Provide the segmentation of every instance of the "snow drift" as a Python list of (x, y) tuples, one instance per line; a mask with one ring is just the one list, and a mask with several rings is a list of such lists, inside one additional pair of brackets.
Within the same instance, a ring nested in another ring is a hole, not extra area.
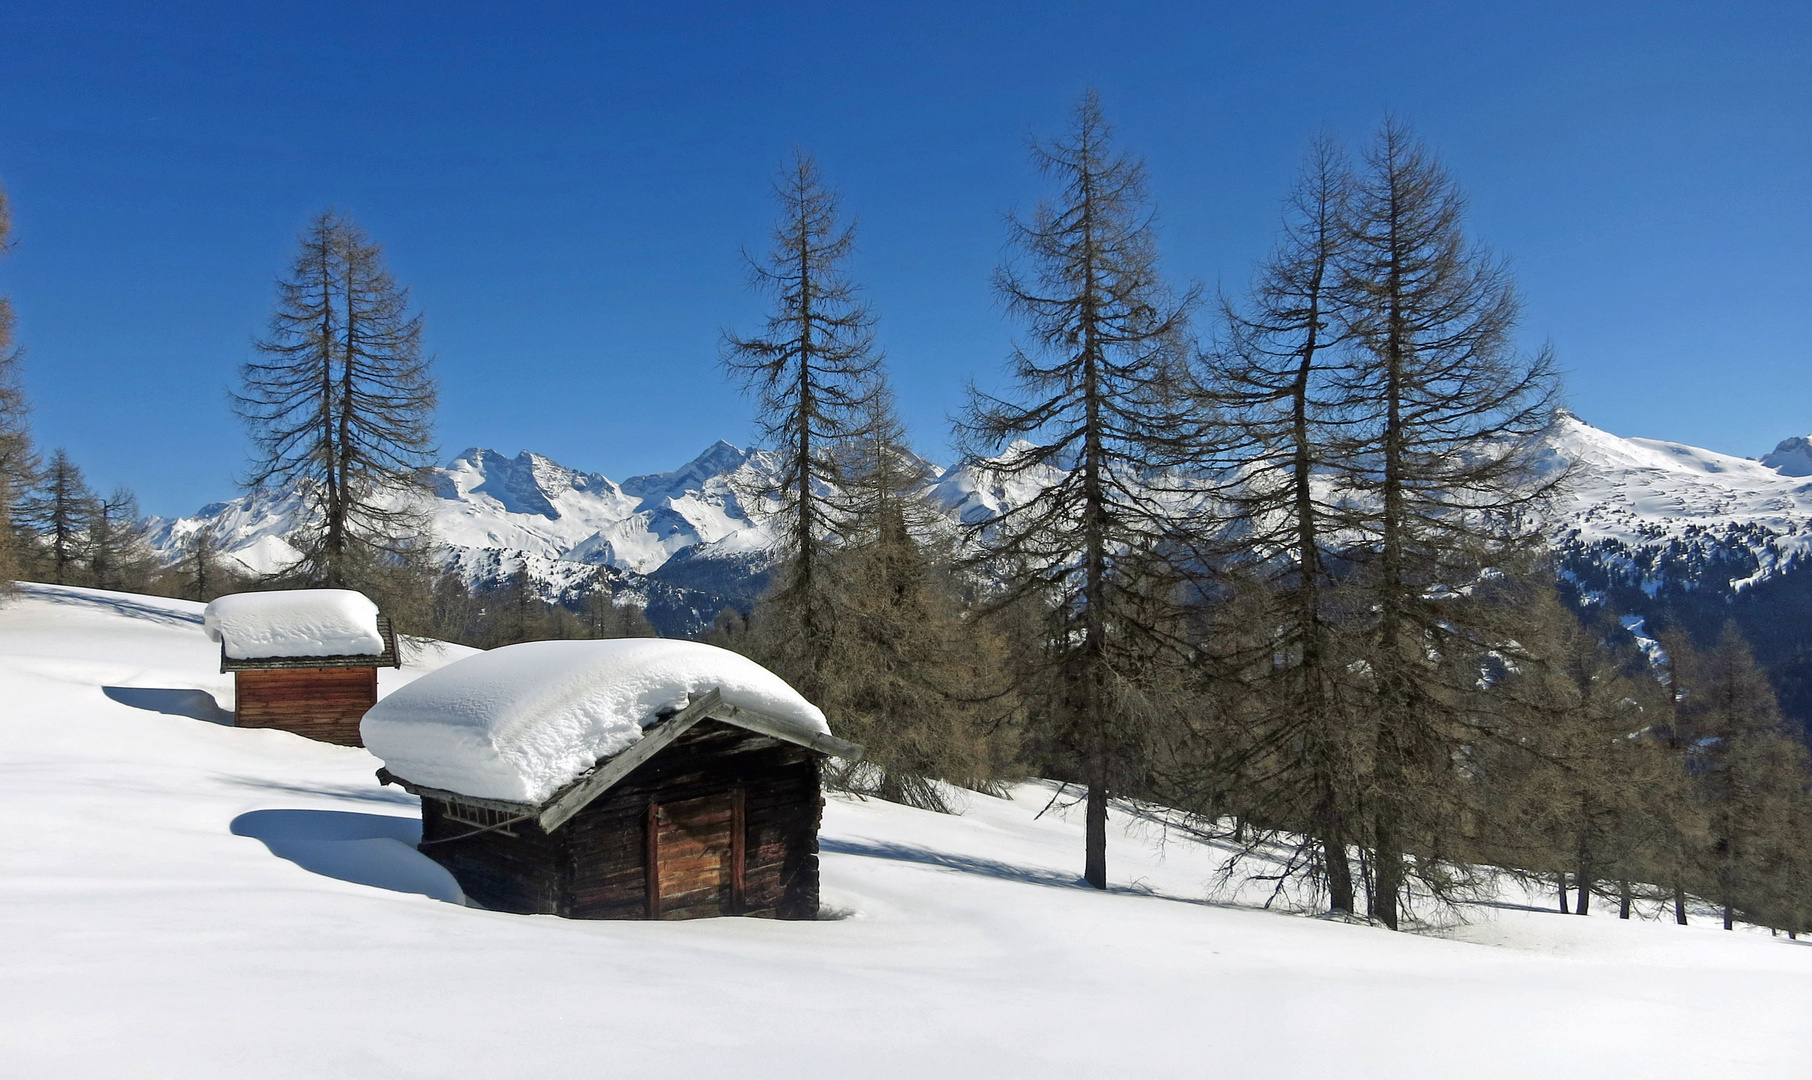
[(378, 608), (371, 600), (354, 590), (314, 589), (233, 594), (217, 598), (203, 610), (204, 628), (209, 638), (223, 644), (227, 657), (238, 660), (280, 657), (376, 656), (384, 653), (384, 641), (378, 627)]
[(741, 655), (701, 643), (658, 639), (533, 641), (504, 647), (450, 664), (387, 697), (367, 713), (360, 728), (365, 745), (394, 774), (417, 784), (488, 798), (537, 804), (604, 758), (615, 755), (641, 738), (643, 728), (661, 715), (684, 707), (690, 695), (718, 688), (725, 701), (798, 726), (804, 734), (830, 734), (823, 713), (773, 673)]

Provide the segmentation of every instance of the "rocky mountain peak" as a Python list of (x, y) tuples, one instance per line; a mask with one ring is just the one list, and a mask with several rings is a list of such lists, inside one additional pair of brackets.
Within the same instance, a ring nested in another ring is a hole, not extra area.
[(1784, 476), (1795, 477), (1812, 476), (1812, 436), (1796, 436), (1780, 442), (1774, 450), (1760, 459), (1761, 464), (1773, 469)]
[(643, 500), (645, 505), (683, 495), (687, 492), (701, 490), (712, 479), (732, 473), (743, 465), (753, 455), (724, 440), (718, 440), (693, 459), (676, 470), (633, 476), (621, 483), (621, 491)]

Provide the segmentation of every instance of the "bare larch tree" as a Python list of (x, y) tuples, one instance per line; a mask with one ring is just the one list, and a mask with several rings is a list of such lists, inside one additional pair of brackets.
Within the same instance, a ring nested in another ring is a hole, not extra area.
[(24, 500), (22, 518), (39, 536), (48, 579), (58, 584), (75, 584), (85, 579), (85, 567), (88, 554), (89, 526), (93, 514), (94, 496), (79, 468), (62, 448), (56, 448), (44, 468), (37, 487)]
[(1723, 929), (1731, 930), (1738, 915), (1763, 924), (1780, 926), (1780, 888), (1770, 888), (1783, 867), (1805, 856), (1791, 854), (1787, 828), (1794, 815), (1793, 802), (1804, 800), (1808, 782), (1805, 748), (1788, 734), (1773, 690), (1734, 623), (1728, 623), (1712, 650), (1694, 658), (1695, 677), (1692, 692), (1682, 704), (1695, 738), (1691, 768), (1709, 828), (1709, 842), (1701, 853), (1701, 887), (1722, 909)]
[(147, 543), (147, 531), (141, 517), (136, 497), (128, 488), (115, 487), (111, 495), (94, 497), (90, 505), (90, 517), (87, 525), (88, 579), (96, 588), (117, 590), (142, 591), (149, 581), (155, 561)]
[(1336, 478), (1364, 506), (1365, 570), (1356, 577), (1376, 615), (1366, 665), (1375, 738), (1365, 797), (1370, 809), (1374, 916), (1396, 929), (1410, 843), (1416, 847), (1416, 869), (1437, 866), (1435, 840), (1450, 835), (1459, 814), (1444, 794), (1454, 790), (1454, 757), (1481, 736), (1473, 660), (1511, 638), (1516, 605), (1490, 603), (1490, 590), (1469, 591), (1468, 584), (1491, 572), (1510, 551), (1536, 543), (1534, 514), (1562, 476), (1537, 472), (1537, 437), (1552, 423), (1555, 386), (1551, 353), (1523, 354), (1514, 339), (1521, 304), (1503, 263), (1467, 242), (1463, 229), (1464, 198), (1452, 178), (1405, 126), (1393, 119), (1384, 122), (1369, 148), (1351, 202), (1351, 229), (1340, 288), (1354, 348), (1349, 365), (1335, 377), (1344, 411), (1364, 417), (1345, 437)]
[(833, 678), (820, 703), (847, 735), (867, 747), (863, 762), (831, 772), (829, 781), (845, 789), (927, 809), (950, 810), (936, 780), (974, 787), (987, 781), (1008, 747), (999, 730), (1013, 703), (1005, 691), (1005, 643), (988, 620), (967, 609), (963, 579), (954, 571), (949, 523), (927, 499), (932, 468), (908, 449), (904, 429), (893, 410), (891, 393), (883, 385), (875, 393), (862, 433), (842, 463), (848, 514), (841, 545), (829, 561), (838, 616), (831, 646)]
[[(28, 426), (28, 408), (20, 377), (22, 355), (14, 340), (15, 315), (9, 298), (0, 294), (0, 596), (11, 589), (13, 581), (21, 576), (26, 553), (18, 517), (21, 500), (34, 484), (37, 465)], [(12, 247), (9, 200), (4, 188), (0, 188), (0, 256), (4, 256)]]
[(881, 357), (873, 338), (873, 315), (844, 269), (854, 246), (854, 227), (840, 220), (838, 194), (825, 185), (815, 160), (800, 151), (773, 186), (781, 211), (765, 258), (748, 258), (751, 283), (774, 301), (762, 335), (724, 334), (722, 364), (756, 401), (760, 431), (778, 460), (763, 495), (778, 501), (782, 565), (776, 587), (764, 602), (768, 618), (788, 627), (772, 639), (785, 646), (785, 656), (766, 657), (810, 699), (819, 696), (833, 615), (824, 563), (846, 518), (839, 502), (841, 452), (860, 434), (879, 383)]
[(1282, 237), (1243, 303), (1223, 302), (1224, 343), (1211, 353), (1210, 402), (1228, 422), (1223, 452), (1231, 457), (1223, 498), (1229, 515), (1245, 524), (1231, 536), (1244, 550), (1243, 561), (1263, 582), (1265, 630), (1247, 646), (1258, 655), (1236, 665), (1255, 676), (1254, 709), (1224, 766), (1243, 777), (1244, 807), (1261, 820), (1287, 824), (1315, 843), (1331, 910), (1354, 911), (1354, 884), (1347, 852), (1356, 828), (1356, 762), (1340, 692), (1342, 669), (1329, 608), (1336, 582), (1329, 575), (1324, 547), (1339, 544), (1344, 508), (1325, 482), (1345, 417), (1330, 398), (1330, 376), (1341, 368), (1346, 334), (1338, 287), (1350, 234), (1346, 218), (1353, 177), (1343, 152), (1326, 135), (1313, 142), (1286, 204)]
[(287, 278), (278, 281), (278, 298), (267, 335), (254, 342), (257, 358), (241, 367), (242, 387), (233, 400), (252, 437), (256, 458), (244, 482), (248, 488), (293, 488), (301, 492), (313, 514), (292, 539), (304, 558), (287, 576), (328, 587), (367, 587), (399, 560), (419, 556), (429, 527), (418, 501), (433, 454), (432, 418), (438, 393), (421, 346), (422, 318), (409, 312), (408, 295), (385, 268), (381, 250), (349, 217), (328, 210), (317, 217), (300, 237), (300, 249)]
[(1108, 799), (1137, 751), (1145, 718), (1133, 688), (1155, 654), (1178, 646), (1172, 635), (1151, 620), (1148, 587), (1176, 536), (1177, 522), (1156, 474), (1198, 452), (1197, 423), (1188, 405), (1185, 330), (1195, 293), (1176, 297), (1160, 278), (1144, 164), (1116, 150), (1098, 99), (1092, 92), (1079, 102), (1067, 137), (1032, 144), (1033, 162), (1058, 190), (1027, 218), (1010, 218), (1011, 237), (1023, 260), (998, 270), (995, 285), (1009, 313), (1025, 323), (1029, 339), (1012, 352), (1013, 398), (975, 392), (958, 431), (970, 464), (1003, 479), (1032, 480), (1037, 495), (974, 529), (988, 559), (1006, 569), (1007, 600), (1036, 593), (1055, 615), (1044, 660), (1054, 698), (1043, 705), (1079, 762), (1086, 786), (1084, 880), (1105, 889)]

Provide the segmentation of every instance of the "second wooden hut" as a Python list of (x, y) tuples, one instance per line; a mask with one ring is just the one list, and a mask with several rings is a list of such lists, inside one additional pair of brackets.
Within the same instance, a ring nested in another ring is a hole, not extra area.
[(235, 673), (235, 726), (283, 729), (320, 741), (359, 746), (359, 720), (377, 700), (377, 668), (401, 666), (391, 624), (367, 596), (352, 590), (316, 589), (233, 594), (217, 598), (204, 610), (204, 629), (221, 647), (221, 671)]

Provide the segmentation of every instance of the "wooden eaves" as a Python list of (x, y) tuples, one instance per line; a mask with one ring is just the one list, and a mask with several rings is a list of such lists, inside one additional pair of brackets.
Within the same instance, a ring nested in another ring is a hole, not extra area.
[(378, 629), (383, 642), (383, 651), (376, 655), (354, 655), (278, 657), (235, 659), (227, 656), (225, 642), (221, 646), (221, 672), (339, 668), (393, 667), (400, 668), (401, 664), (394, 630), (390, 618), (381, 614), (376, 617)]
[(413, 794), (510, 814), (519, 821), (534, 818), (544, 831), (550, 834), (702, 720), (709, 718), (825, 754), (854, 761), (863, 757), (865, 748), (823, 733), (804, 732), (792, 724), (756, 710), (723, 702), (719, 689), (693, 696), (684, 709), (646, 728), (643, 737), (622, 752), (603, 760), (539, 804), (476, 797), (416, 784), (380, 768), (377, 773), (381, 784), (395, 783)]

